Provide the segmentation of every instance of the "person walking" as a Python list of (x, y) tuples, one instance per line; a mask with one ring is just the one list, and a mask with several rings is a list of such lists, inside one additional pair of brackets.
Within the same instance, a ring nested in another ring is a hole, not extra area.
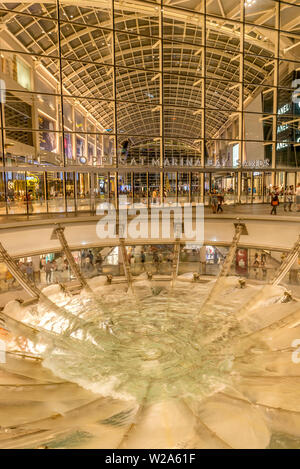
[(217, 212), (218, 214), (220, 210), (223, 214), (223, 210), (222, 206), (224, 201), (224, 198), (222, 194), (218, 194), (217, 199)]
[(89, 250), (89, 252), (87, 256), (88, 259), (89, 257), (90, 261), (90, 262), (93, 266), (93, 262), (94, 256), (91, 250)]
[(140, 256), (142, 270), (144, 271), (146, 270), (145, 265), (146, 257), (144, 252), (142, 249)]
[(102, 256), (100, 252), (99, 252), (96, 259), (96, 265), (97, 271), (99, 274), (102, 270), (103, 257)]
[(261, 255), (261, 262), (266, 263), (266, 253), (262, 252)]
[(46, 279), (46, 283), (49, 284), (51, 283), (52, 267), (52, 263), (48, 260), (45, 266)]
[(157, 194), (156, 190), (153, 190), (152, 195), (152, 200), (153, 204), (156, 204)]
[(258, 273), (259, 263), (258, 257), (256, 258), (255, 259), (253, 265), (255, 275), (255, 279), (259, 278), (258, 277)]
[(29, 190), (26, 196), (25, 195), (25, 200), (27, 204), (28, 210), (28, 214), (32, 214), (34, 210), (33, 207), (32, 198), (33, 198), (32, 194), (32, 190)]
[(285, 195), (284, 206), (284, 211), (287, 211), (287, 207), (290, 212), (292, 211), (293, 197), (294, 193), (293, 188), (293, 186), (288, 187), (290, 188), (286, 188), (284, 195)]
[(215, 192), (214, 191), (211, 195), (211, 202), (212, 210), (214, 214), (217, 212), (217, 208), (218, 202), (217, 196)]
[(264, 259), (263, 260), (261, 255), (261, 263), (260, 263), (262, 271), (262, 278), (265, 279), (266, 279), (267, 275), (266, 263)]
[(272, 209), (270, 214), (272, 215), (272, 214), (276, 215), (277, 213), (277, 208), (279, 205), (279, 199), (277, 193), (273, 193), (271, 197), (271, 203)]
[(155, 251), (154, 250), (153, 257), (153, 261), (156, 269), (156, 273), (160, 272), (159, 271), (159, 257), (157, 252)]
[(26, 274), (28, 279), (32, 284), (34, 279), (33, 276), (33, 267), (31, 262), (28, 262), (26, 268)]

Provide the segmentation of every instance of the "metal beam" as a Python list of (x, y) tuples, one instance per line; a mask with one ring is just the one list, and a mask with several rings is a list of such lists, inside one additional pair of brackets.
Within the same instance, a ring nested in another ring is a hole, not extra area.
[(298, 238), (290, 252), (286, 258), (282, 263), (275, 275), (271, 283), (273, 286), (277, 286), (283, 279), (290, 269), (296, 260), (297, 260), (300, 248), (300, 234)]
[(133, 292), (132, 276), (128, 259), (125, 243), (124, 238), (119, 238), (119, 245), (121, 252), (122, 256), (122, 260), (124, 269), (125, 276), (128, 284), (128, 286), (131, 290)]
[(2, 260), (6, 265), (9, 271), (13, 276), (30, 296), (38, 300), (41, 295), (41, 291), (34, 285), (30, 283), (28, 279), (5, 249), (0, 242), (0, 251), (2, 258)]
[(59, 226), (53, 230), (53, 235), (52, 233), (51, 239), (59, 239), (60, 243), (65, 254), (71, 269), (74, 274), (79, 282), (81, 283), (82, 287), (89, 291), (89, 292), (93, 292), (92, 291), (88, 284), (86, 280), (83, 276), (78, 266), (75, 261), (64, 234), (65, 227)]
[(219, 272), (218, 276), (214, 285), (208, 295), (204, 303), (201, 308), (200, 312), (202, 312), (205, 307), (215, 299), (215, 298), (223, 287), (221, 282), (223, 278), (227, 276), (230, 270), (234, 257), (241, 235), (248, 234), (245, 224), (239, 222), (235, 224), (235, 233), (232, 240), (228, 253), (224, 262)]
[(174, 245), (173, 258), (172, 269), (171, 282), (171, 286), (173, 289), (175, 282), (176, 278), (178, 274), (179, 263), (180, 255), (180, 240), (177, 238)]
[(79, 319), (74, 316), (62, 307), (57, 306), (56, 304), (49, 299), (46, 295), (41, 292), (39, 288), (31, 284), (27, 278), (16, 263), (8, 253), (0, 242), (0, 251), (2, 258), (2, 260), (6, 265), (9, 271), (31, 297), (38, 301), (39, 300), (43, 302), (47, 307), (53, 311), (55, 311), (58, 315), (67, 319), (75, 324), (76, 322), (86, 324), (86, 322)]

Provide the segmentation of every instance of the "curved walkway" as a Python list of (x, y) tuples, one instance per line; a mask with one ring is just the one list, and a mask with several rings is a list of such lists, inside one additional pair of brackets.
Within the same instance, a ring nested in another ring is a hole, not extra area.
[[(234, 223), (240, 221), (246, 224), (248, 233), (241, 236), (239, 246), (246, 247), (255, 247), (272, 250), (287, 251), (293, 246), (300, 232), (300, 213), (286, 213), (282, 210), (278, 216), (269, 215), (269, 206), (249, 206), (225, 207), (224, 213), (216, 215), (205, 209), (204, 217), (201, 221), (203, 231), (201, 240), (195, 244), (202, 244), (227, 245), (231, 243), (235, 230)], [(97, 234), (97, 224), (102, 217), (86, 213), (81, 216), (55, 217), (30, 217), (30, 219), (6, 220), (0, 226), (0, 241), (11, 255), (22, 257), (26, 255), (60, 251), (61, 247), (58, 239), (52, 239), (53, 229), (59, 223), (65, 226), (65, 235), (71, 249), (75, 250), (90, 247), (119, 245), (118, 235), (114, 237), (100, 238)], [(166, 244), (175, 242), (173, 223), (170, 223), (170, 234), (164, 232), (160, 220), (159, 235), (155, 238), (149, 238), (150, 228), (147, 236), (135, 239), (131, 236), (125, 236), (125, 243), (130, 245), (153, 244)], [(184, 243), (189, 241), (183, 236), (180, 242)], [(196, 212), (194, 207), (193, 222)], [(147, 224), (147, 213), (144, 219)]]

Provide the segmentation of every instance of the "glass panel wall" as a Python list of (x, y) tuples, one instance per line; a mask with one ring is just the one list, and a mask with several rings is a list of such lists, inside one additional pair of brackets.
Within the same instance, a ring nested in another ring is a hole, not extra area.
[(71, 172), (73, 173), (67, 172), (69, 173), (65, 173), (65, 187), (66, 199), (67, 211), (70, 212), (74, 212), (76, 207), (75, 196), (75, 173)]
[(89, 173), (78, 173), (80, 172), (76, 173), (76, 200), (77, 210), (80, 211), (87, 211), (91, 210), (91, 177)]
[(164, 176), (164, 202), (167, 203), (174, 203), (178, 201), (178, 187), (177, 180), (178, 182), (178, 177), (177, 173), (165, 173)]
[(134, 203), (137, 204), (141, 204), (141, 206), (146, 207), (148, 203), (148, 174), (146, 173), (135, 173), (133, 174), (134, 180), (134, 184), (133, 188), (134, 194)]
[(35, 213), (47, 213), (47, 205), (46, 182), (46, 174), (43, 172), (26, 172), (26, 180), (28, 199), (28, 214)]
[(47, 172), (47, 188), (48, 210), (50, 213), (57, 212), (64, 212), (66, 209), (66, 200), (64, 196), (65, 195), (64, 184), (64, 172)]
[(186, 203), (190, 201), (190, 185), (191, 173), (178, 173), (178, 202), (181, 203)]
[[(9, 30), (0, 32), (1, 49), (0, 78), (5, 85), (5, 99), (1, 99), (0, 161), (7, 169), (1, 211), (13, 215), (51, 212), (95, 210), (96, 201), (108, 199), (115, 202), (127, 192), (131, 202), (172, 202), (177, 201), (209, 204), (212, 190), (223, 192), (228, 204), (243, 203), (267, 203), (270, 191), (286, 189), (286, 185), (298, 185), (300, 160), (299, 99), (300, 59), (300, 33), (296, 20), (299, 16), (300, 6), (292, 2), (267, 0), (264, 5), (249, 1), (235, 3), (230, 9), (216, 1), (201, 1), (186, 7), (183, 2), (156, 2), (135, 0), (133, 10), (131, 3), (112, 0), (83, 5), (61, 0), (59, 16), (56, 3), (23, 4), (22, 12), (16, 3), (6, 3), (1, 5), (2, 19)], [(295, 171), (295, 178), (284, 176), (276, 180), (275, 169), (284, 173)]]
[(8, 214), (24, 214), (28, 212), (31, 213), (33, 212), (33, 205), (31, 196), (30, 192), (27, 191), (25, 175), (25, 172), (11, 172), (6, 172), (7, 192), (7, 204)]
[[(5, 173), (0, 173), (0, 214), (2, 215), (6, 215), (7, 213), (8, 207), (10, 204), (10, 198), (11, 197), (13, 197), (12, 191), (10, 196), (9, 198), (8, 195), (6, 198), (6, 194)], [(6, 204), (6, 200), (7, 198), (7, 202)]]

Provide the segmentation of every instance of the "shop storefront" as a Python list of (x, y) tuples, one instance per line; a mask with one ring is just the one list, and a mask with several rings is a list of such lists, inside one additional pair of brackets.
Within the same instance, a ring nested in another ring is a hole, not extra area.
[(0, 186), (0, 213), (4, 215), (74, 212), (95, 211), (99, 203), (106, 202), (129, 206), (134, 203), (146, 207), (164, 202), (168, 204), (175, 203), (203, 203), (210, 206), (212, 193), (222, 193), (226, 205), (243, 204), (266, 204), (270, 202), (270, 194), (274, 189), (280, 194), (280, 201), (284, 203), (284, 193), (287, 186), (295, 194), (295, 189), (300, 182), (300, 172), (290, 170), (286, 171), (269, 169), (247, 171), (236, 169), (230, 171), (220, 170), (195, 170), (139, 172), (120, 170), (118, 171), (58, 171), (6, 171), (1, 173)]

